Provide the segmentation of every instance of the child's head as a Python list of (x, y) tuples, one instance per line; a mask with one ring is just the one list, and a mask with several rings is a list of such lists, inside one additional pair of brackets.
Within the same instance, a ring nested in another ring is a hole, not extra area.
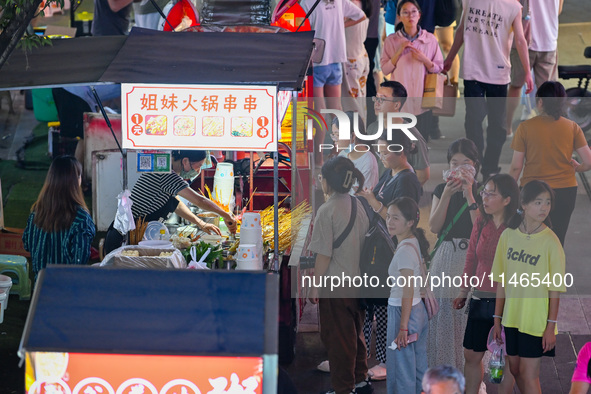
[(487, 179), (484, 188), (481, 192), (482, 200), (482, 204), (480, 207), (480, 212), (486, 223), (495, 215), (501, 212), (503, 213), (503, 221), (506, 225), (512, 217), (516, 214), (519, 202), (519, 188), (514, 178), (508, 174), (496, 174)]
[(536, 222), (544, 222), (549, 228), (551, 225), (549, 214), (553, 208), (554, 200), (554, 192), (550, 186), (546, 182), (539, 180), (533, 180), (525, 185), (521, 191), (521, 207), (523, 211), (523, 218)]
[(451, 169), (453, 169), (462, 164), (469, 164), (473, 166), (478, 174), (480, 164), (478, 151), (473, 141), (466, 138), (460, 138), (451, 143), (448, 149), (447, 156), (447, 160)]
[(357, 180), (360, 190), (363, 190), (364, 177), (362, 173), (356, 168), (351, 160), (342, 156), (336, 156), (327, 161), (323, 166), (321, 170), (321, 179), (323, 190), (326, 194), (331, 194), (332, 192), (343, 193), (341, 194), (348, 193), (353, 185), (355, 180)]
[[(361, 135), (367, 135), (365, 125), (363, 119), (356, 114), (352, 111), (346, 111), (345, 114), (347, 115), (351, 129), (351, 131), (354, 126), (357, 120), (357, 130)], [(340, 129), (339, 121), (338, 117), (334, 116), (331, 123), (332, 127), (332, 134), (338, 138), (339, 133)], [(357, 134), (351, 133), (350, 137), (351, 143), (358, 144), (366, 144), (367, 142), (358, 138)], [(332, 140), (335, 140), (334, 136)]]
[(400, 29), (404, 26), (416, 26), (421, 19), (422, 15), (421, 7), (416, 0), (400, 0), (397, 6), (397, 12), (400, 22), (396, 27), (396, 31)]

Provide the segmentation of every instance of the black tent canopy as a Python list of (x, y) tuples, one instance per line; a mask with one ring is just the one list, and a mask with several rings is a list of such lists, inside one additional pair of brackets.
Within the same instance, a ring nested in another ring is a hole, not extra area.
[(313, 32), (283, 33), (174, 33), (134, 28), (129, 36), (85, 37), (53, 41), (53, 45), (34, 49), (30, 54), (16, 49), (0, 71), (0, 90), (77, 85), (93, 85), (105, 83), (212, 84), (275, 85), (281, 90), (298, 90), (302, 86), (313, 47)]

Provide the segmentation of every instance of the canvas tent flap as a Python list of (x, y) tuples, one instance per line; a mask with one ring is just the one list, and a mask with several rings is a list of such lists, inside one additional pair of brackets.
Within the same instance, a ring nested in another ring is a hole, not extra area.
[(0, 90), (21, 89), (41, 87), (52, 87), (70, 85), (85, 85), (96, 84), (117, 53), (121, 48), (127, 37), (121, 36), (103, 37), (83, 37), (72, 39), (60, 39), (52, 40), (52, 45), (40, 47), (28, 53), (24, 53), (22, 49), (18, 48), (13, 51), (7, 62), (0, 70)]
[(29, 88), (45, 86), (86, 85), (103, 83), (239, 84), (274, 85), (283, 90), (300, 90), (305, 76), (313, 46), (313, 32), (285, 33), (195, 33), (190, 32), (176, 33), (134, 28), (127, 37), (84, 37), (54, 41), (53, 46), (40, 47), (25, 55), (22, 50), (14, 50), (7, 64), (0, 70), (0, 90)]
[(21, 345), (21, 350), (129, 354), (235, 355), (254, 356), (277, 353), (278, 276), (260, 272), (172, 270), (108, 269), (83, 266), (50, 266), (40, 275)]

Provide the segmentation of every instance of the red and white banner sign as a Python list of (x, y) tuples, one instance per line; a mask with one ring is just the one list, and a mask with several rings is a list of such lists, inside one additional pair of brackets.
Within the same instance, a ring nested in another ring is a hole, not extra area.
[(275, 86), (183, 85), (138, 84), (121, 84), (122, 102), (122, 114), (123, 148), (134, 149), (198, 149), (260, 151), (277, 151), (277, 91)]

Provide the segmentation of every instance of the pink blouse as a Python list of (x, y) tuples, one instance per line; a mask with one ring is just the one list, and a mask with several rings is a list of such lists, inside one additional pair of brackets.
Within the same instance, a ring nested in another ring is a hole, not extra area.
[(381, 67), (384, 75), (391, 74), (390, 79), (401, 83), (407, 90), (408, 99), (401, 111), (419, 115), (427, 110), (421, 108), (421, 99), (423, 95), (425, 77), (427, 73), (439, 73), (443, 68), (443, 57), (438, 42), (434, 35), (423, 29), (420, 33), (418, 38), (411, 43), (411, 46), (418, 49), (428, 58), (434, 63), (432, 69), (427, 69), (423, 63), (413, 57), (410, 49), (406, 48), (402, 53), (398, 60), (397, 64), (393, 65), (391, 59), (404, 42), (409, 40), (404, 36), (400, 30), (395, 33), (390, 35), (385, 39), (381, 56)]

